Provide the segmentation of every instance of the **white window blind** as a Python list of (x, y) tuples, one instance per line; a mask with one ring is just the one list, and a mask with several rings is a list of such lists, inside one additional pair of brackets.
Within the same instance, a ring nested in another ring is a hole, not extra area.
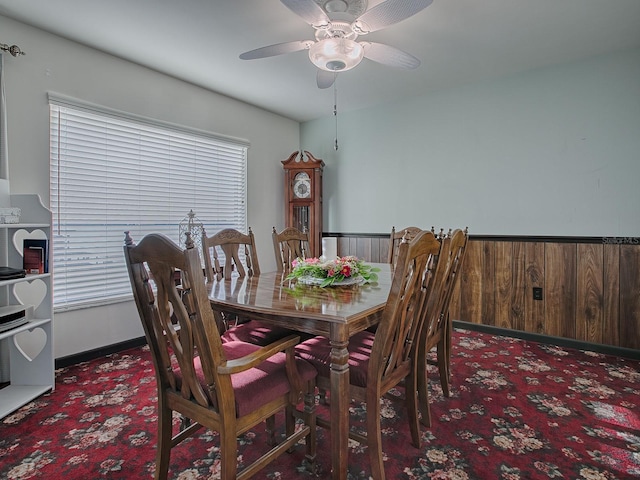
[(192, 208), (210, 236), (225, 227), (246, 231), (246, 175), (247, 143), (157, 122), (78, 102), (50, 94), (50, 186), (53, 227), (54, 306), (60, 310), (120, 301), (131, 296), (131, 288), (123, 257), (124, 231), (129, 231), (136, 242), (150, 232), (160, 232), (179, 242), (179, 225)]

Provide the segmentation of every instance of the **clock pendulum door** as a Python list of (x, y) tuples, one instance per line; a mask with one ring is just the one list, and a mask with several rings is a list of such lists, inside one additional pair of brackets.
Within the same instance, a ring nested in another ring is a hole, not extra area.
[(309, 205), (302, 205), (298, 206), (294, 205), (293, 208), (293, 224), (292, 226), (303, 232), (307, 232), (310, 230), (309, 217)]

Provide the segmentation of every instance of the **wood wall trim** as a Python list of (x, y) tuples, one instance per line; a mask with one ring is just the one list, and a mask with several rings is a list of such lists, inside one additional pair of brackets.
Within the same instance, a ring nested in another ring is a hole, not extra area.
[[(460, 283), (453, 296), (450, 314), (452, 318), (475, 324), (492, 326), (509, 330), (631, 349), (640, 350), (640, 237), (574, 237), (470, 235), (465, 262), (462, 269)], [(389, 234), (324, 234), (338, 237), (338, 255), (355, 255), (369, 262), (386, 262), (389, 248)], [(533, 287), (542, 289), (542, 300), (533, 300)]]
[(640, 246), (640, 237), (632, 236), (623, 236), (619, 237), (611, 236), (602, 236), (598, 237), (594, 236), (522, 236), (500, 235), (470, 235), (469, 239), (488, 241), (530, 242), (556, 243), (587, 244), (618, 244), (635, 245)]
[[(587, 243), (607, 245), (633, 245), (640, 246), (640, 236), (551, 236), (529, 235), (479, 235), (469, 234), (469, 240), (524, 242), (542, 242), (565, 243)], [(323, 237), (335, 237), (372, 238), (370, 239), (381, 238), (388, 239), (390, 235), (390, 231), (387, 233), (354, 233), (332, 232), (323, 232)]]

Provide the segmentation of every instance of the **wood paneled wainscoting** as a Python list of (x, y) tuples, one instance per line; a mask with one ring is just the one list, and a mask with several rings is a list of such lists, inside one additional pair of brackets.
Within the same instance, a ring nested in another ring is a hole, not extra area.
[[(637, 350), (640, 350), (640, 237), (561, 237), (479, 236), (470, 235), (465, 262), (459, 285), (452, 301), (451, 313), (452, 319), (515, 331)], [(386, 262), (388, 256), (389, 234), (327, 234), (323, 236), (337, 236), (338, 255), (355, 255), (369, 262)], [(538, 290), (538, 299), (534, 299), (534, 289)]]

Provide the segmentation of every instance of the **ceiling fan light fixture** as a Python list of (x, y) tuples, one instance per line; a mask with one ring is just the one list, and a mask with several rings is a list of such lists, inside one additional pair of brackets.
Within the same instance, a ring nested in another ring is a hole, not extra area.
[(309, 57), (312, 63), (319, 68), (326, 71), (335, 72), (350, 70), (359, 64), (363, 58), (364, 54), (364, 49), (359, 43), (349, 39), (336, 37), (317, 41), (309, 50)]
[(346, 12), (349, 7), (348, 3), (344, 0), (328, 0), (324, 5), (324, 10), (329, 13), (339, 13)]

